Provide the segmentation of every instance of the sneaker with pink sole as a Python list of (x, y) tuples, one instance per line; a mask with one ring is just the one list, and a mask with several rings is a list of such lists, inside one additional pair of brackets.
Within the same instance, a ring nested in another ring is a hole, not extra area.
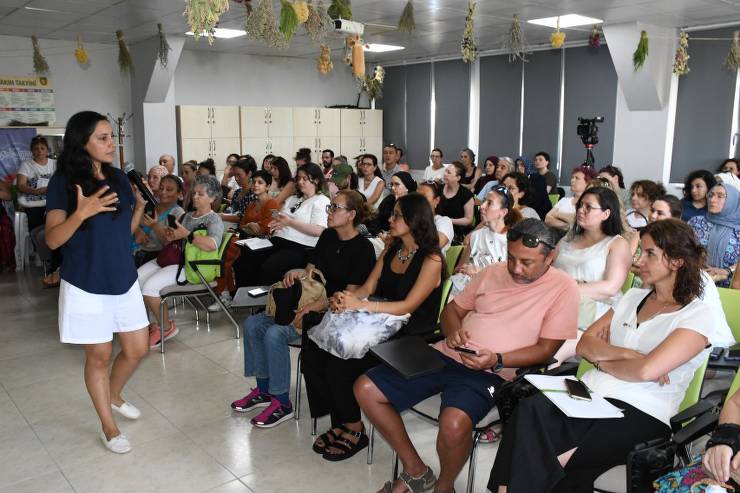
[(268, 394), (263, 392), (258, 388), (253, 388), (251, 392), (242, 398), (232, 402), (230, 407), (234, 410), (240, 412), (248, 412), (254, 409), (263, 408), (269, 406), (271, 402), (271, 396)]
[[(153, 323), (154, 327), (150, 326), (150, 331), (149, 335), (150, 339), (150, 349), (153, 349), (159, 347), (161, 343), (161, 330), (159, 325)], [(175, 324), (174, 320), (170, 320), (170, 327), (165, 333), (164, 341), (167, 341), (176, 336), (179, 332)]]
[(291, 403), (289, 407), (285, 407), (275, 398), (271, 396), (271, 401), (268, 407), (258, 415), (251, 419), (251, 422), (253, 426), (261, 428), (272, 428), (290, 419), (294, 416), (294, 411)]

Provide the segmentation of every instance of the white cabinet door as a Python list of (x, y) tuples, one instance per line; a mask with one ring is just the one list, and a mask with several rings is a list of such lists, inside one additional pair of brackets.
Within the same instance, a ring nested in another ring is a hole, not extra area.
[(312, 156), (315, 163), (319, 163), (321, 158), (321, 154), (324, 149), (330, 149), (334, 151), (335, 155), (337, 155), (338, 151), (341, 147), (341, 137), (337, 136), (333, 137), (319, 137), (317, 140), (317, 146), (315, 154)]
[(363, 136), (368, 137), (382, 137), (383, 123), (383, 110), (362, 110), (364, 116), (362, 125), (363, 129)]
[(216, 165), (217, 175), (220, 177), (225, 167), (227, 156), (232, 153), (241, 154), (241, 143), (239, 137), (235, 138), (230, 138), (212, 139), (212, 156)]
[(241, 138), (267, 138), (269, 135), (268, 131), (269, 127), (268, 109), (264, 107), (252, 107), (242, 106), (240, 109), (241, 131)]
[(177, 107), (177, 112), (181, 139), (210, 139), (211, 135), (211, 111), (210, 107), (206, 106), (183, 105)]
[(318, 137), (337, 137), (341, 135), (341, 109), (334, 109), (318, 108), (317, 133)]
[(272, 107), (267, 109), (268, 113), (269, 131), (269, 137), (292, 137), (294, 128), (293, 121), (293, 108), (289, 107)]
[(360, 154), (364, 153), (362, 145), (363, 137), (349, 137), (341, 136), (341, 155), (347, 157), (349, 163), (354, 163), (354, 157)]
[[(283, 157), (289, 164), (294, 162), (292, 158), (295, 154), (294, 141), (293, 137), (271, 137), (268, 150), (270, 154)], [(256, 161), (261, 164), (261, 160), (259, 160), (265, 156), (263, 155)], [(256, 155), (254, 159), (258, 159)]]
[(228, 138), (235, 138), (239, 139), (240, 135), (239, 106), (212, 106), (212, 123), (211, 136), (213, 139)]
[(251, 155), (258, 164), (260, 168), (262, 158), (267, 154), (269, 154), (269, 138), (266, 137), (262, 138), (255, 138), (250, 137), (241, 139), (242, 149), (242, 153)]
[(341, 137), (361, 137), (363, 134), (363, 114), (364, 110), (346, 109), (340, 109), (341, 121)]
[(297, 107), (293, 109), (293, 135), (296, 137), (315, 137), (318, 117), (318, 109), (309, 107)]
[(209, 139), (203, 139), (192, 138), (188, 139), (182, 139), (180, 145), (180, 151), (179, 162), (181, 163), (190, 160), (194, 160), (198, 162), (202, 161), (212, 156), (212, 141)]
[(366, 153), (375, 155), (378, 159), (378, 163), (382, 163), (382, 145), (383, 147), (382, 137), (363, 137), (363, 144), (364, 152)]

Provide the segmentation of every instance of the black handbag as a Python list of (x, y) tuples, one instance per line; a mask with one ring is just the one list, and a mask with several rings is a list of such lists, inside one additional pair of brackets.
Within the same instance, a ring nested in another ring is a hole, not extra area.
[(520, 400), (536, 394), (540, 391), (524, 378), (519, 378), (503, 385), (494, 393), (494, 397), (498, 411), (502, 426), (505, 427), (506, 423), (510, 418)]
[(672, 442), (663, 438), (660, 438), (637, 444), (628, 455), (626, 468), (627, 472), (627, 493), (651, 493), (655, 491), (653, 481), (672, 471), (675, 463), (676, 447)]

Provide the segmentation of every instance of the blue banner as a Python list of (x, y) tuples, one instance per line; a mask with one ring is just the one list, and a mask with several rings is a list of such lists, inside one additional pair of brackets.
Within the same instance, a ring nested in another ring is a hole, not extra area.
[(30, 141), (37, 133), (36, 128), (0, 128), (0, 180), (7, 181), (13, 177), (17, 172), (22, 162), (32, 158), (32, 154), (30, 150)]

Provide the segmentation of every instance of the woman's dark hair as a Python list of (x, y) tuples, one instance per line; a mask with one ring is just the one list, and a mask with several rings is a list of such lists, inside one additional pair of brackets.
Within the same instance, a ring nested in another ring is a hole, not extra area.
[(162, 176), (160, 181), (160, 185), (162, 184), (161, 183), (167, 180), (172, 182), (175, 183), (177, 190), (178, 194), (183, 192), (183, 184), (181, 180), (178, 176), (171, 174), (167, 174), (169, 175)]
[(715, 186), (717, 182), (713, 174), (707, 170), (696, 170), (690, 173), (686, 178), (684, 183), (683, 194), (686, 199), (691, 199), (691, 185), (694, 180), (699, 179), (704, 181), (708, 190)]
[(257, 172), (257, 168), (256, 163), (253, 157), (248, 155), (239, 159), (235, 165), (237, 167), (241, 169), (249, 176), (253, 176)]
[(633, 193), (637, 190), (638, 186), (641, 190), (643, 195), (647, 197), (650, 202), (654, 201), (658, 196), (665, 195), (666, 191), (663, 185), (650, 180), (639, 180), (634, 182), (633, 182), (630, 188), (630, 192)]
[(440, 157), (444, 157), (443, 151), (440, 148), (436, 147), (432, 149), (430, 153), (431, 155), (431, 152), (439, 152), (440, 156)]
[[(617, 194), (611, 189), (604, 187), (596, 187), (585, 190), (576, 203), (576, 212), (580, 209), (582, 203), (585, 197), (589, 195), (595, 196), (603, 212), (609, 210), (610, 214), (609, 217), (601, 222), (600, 228), (603, 233), (608, 236), (614, 236), (624, 234), (624, 229), (621, 217), (621, 205)], [(569, 238), (572, 239), (584, 232), (583, 228), (579, 226), (577, 221), (574, 221), (569, 233)]]
[(439, 185), (436, 181), (431, 180), (419, 183), (417, 187), (417, 192), (420, 187), (426, 187), (431, 190), (436, 198), (442, 198), (443, 194), (443, 187)]
[(608, 165), (600, 169), (598, 173), (606, 173), (613, 177), (617, 176), (618, 180), (618, 184), (621, 189), (625, 189), (623, 174), (620, 168), (612, 165)]
[(337, 193), (335, 197), (342, 196), (345, 200), (348, 211), (355, 211), (355, 216), (353, 220), (353, 226), (357, 227), (360, 224), (364, 222), (375, 214), (374, 209), (369, 205), (367, 203), (365, 196), (354, 190), (342, 190)]
[(593, 167), (584, 165), (581, 165), (572, 169), (571, 176), (572, 176), (576, 173), (582, 173), (584, 176), (587, 183), (596, 178), (597, 174)]
[(452, 166), (456, 169), (457, 175), (459, 177), (464, 177), (466, 171), (464, 165), (459, 161), (455, 160), (449, 165)]
[(356, 172), (353, 171), (349, 176), (349, 188), (352, 190), (357, 190), (359, 186), (359, 178)]
[(272, 154), (267, 154), (269, 155), (264, 156), (262, 160), (262, 168), (264, 167), (264, 163), (269, 160), (270, 163), (272, 163), (275, 158), (276, 157)]
[(669, 207), (670, 213), (672, 218), (681, 219), (683, 211), (683, 206), (679, 198), (673, 195), (669, 194), (665, 194), (657, 197), (653, 202), (658, 201), (662, 201), (667, 203)]
[(365, 159), (369, 159), (372, 161), (374, 168), (374, 176), (376, 176), (382, 179), (384, 179), (384, 178), (380, 169), (378, 165), (378, 161), (377, 157), (373, 154), (366, 153), (366, 154), (361, 155), (359, 159), (360, 163)]
[(509, 172), (502, 178), (501, 183), (503, 183), (507, 178), (511, 178), (515, 180), (517, 187), (519, 191), (525, 193), (522, 197), (518, 202), (520, 206), (525, 205), (524, 201), (528, 199), (531, 191), (530, 188), (530, 184), (529, 180), (525, 174), (518, 172)]
[(278, 186), (281, 188), (285, 187), (292, 179), (292, 175), (289, 166), (287, 162), (283, 157), (277, 156), (272, 161), (272, 166), (278, 169)]
[[(93, 162), (85, 147), (95, 130), (99, 122), (108, 120), (105, 116), (93, 111), (83, 111), (77, 113), (70, 118), (67, 123), (63, 140), (63, 150), (58, 160), (56, 172), (65, 178), (70, 209), (75, 210), (77, 197), (76, 185), (80, 185), (83, 195), (88, 196), (100, 188), (100, 183), (93, 174)], [(127, 186), (129, 185), (120, 183), (110, 163), (102, 163), (101, 171), (111, 190), (120, 194), (119, 186)]]
[(548, 162), (548, 170), (549, 168), (549, 164), (551, 160), (550, 156), (547, 152), (541, 151), (539, 152), (537, 152), (534, 157), (541, 156)]
[(262, 170), (258, 170), (252, 174), (252, 180), (254, 180), (258, 178), (262, 179), (266, 184), (269, 188), (273, 180), (273, 179), (272, 175), (266, 171)]
[(470, 157), (473, 168), (474, 167), (476, 166), (475, 160), (476, 158), (476, 154), (469, 148), (463, 148), (460, 153), (466, 153)]
[(209, 172), (210, 175), (214, 175), (215, 177), (216, 171), (215, 164), (213, 159), (209, 158), (199, 163), (198, 164), (198, 169), (202, 168), (206, 168)]
[(238, 154), (234, 153), (232, 153), (227, 156), (226, 160), (228, 163), (228, 161), (231, 157), (235, 157), (238, 160), (243, 157)]
[(640, 233), (641, 238), (649, 234), (657, 247), (661, 249), (668, 260), (682, 260), (683, 264), (677, 271), (673, 291), (673, 297), (678, 303), (685, 305), (702, 296), (704, 291), (701, 274), (705, 259), (705, 250), (697, 241), (693, 229), (686, 223), (677, 219), (670, 218), (665, 220), (653, 222), (644, 227)]
[(32, 138), (30, 142), (29, 149), (32, 150), (35, 145), (40, 144), (41, 144), (45, 146), (48, 151), (49, 149), (49, 145), (47, 140), (44, 136), (38, 135), (37, 135)]
[(736, 167), (740, 168), (740, 164), (739, 164), (737, 159), (733, 158), (728, 158), (723, 161), (718, 168), (718, 173), (722, 173), (724, 167), (727, 163), (732, 162), (736, 164)]
[[(323, 171), (321, 167), (314, 163), (307, 163), (300, 167), (299, 167), (296, 173), (296, 178), (298, 177), (298, 173), (304, 173), (315, 186), (317, 195), (325, 192), (325, 180)], [(304, 194), (300, 191), (300, 187), (296, 186), (296, 195), (301, 198)]]
[(500, 208), (507, 208), (507, 213), (503, 219), (504, 223), (507, 228), (511, 228), (515, 224), (523, 219), (523, 217), (520, 212), (513, 207), (513, 198), (506, 188), (501, 184), (490, 189), (488, 193), (493, 193), (496, 195)]
[[(418, 254), (431, 257), (435, 257), (442, 263), (443, 275), (443, 279), (447, 277), (445, 262), (439, 246), (439, 239), (434, 222), (434, 214), (429, 203), (425, 197), (418, 193), (412, 192), (396, 200), (396, 204), (400, 208), (403, 219), (409, 228), (410, 233), (418, 247)], [(390, 248), (394, 251), (402, 247), (402, 242), (401, 238), (395, 238)]]

